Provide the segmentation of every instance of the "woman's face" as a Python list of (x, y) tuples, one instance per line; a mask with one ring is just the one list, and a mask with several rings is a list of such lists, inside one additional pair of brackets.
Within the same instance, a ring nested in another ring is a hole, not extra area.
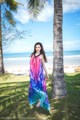
[(36, 45), (35, 50), (36, 48), (36, 52), (40, 52), (41, 48), (41, 46), (40, 45)]

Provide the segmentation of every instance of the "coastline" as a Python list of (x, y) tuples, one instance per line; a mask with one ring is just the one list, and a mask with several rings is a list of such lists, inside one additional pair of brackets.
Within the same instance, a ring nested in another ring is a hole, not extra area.
[[(26, 67), (20, 66), (16, 67), (18, 66), (13, 66), (15, 67), (11, 67), (5, 68), (5, 73), (9, 73), (18, 74), (22, 74), (23, 75), (24, 74), (29, 75), (29, 65), (26, 70)], [(64, 66), (64, 73), (71, 73), (80, 72), (80, 66)], [(53, 68), (54, 67), (47, 65), (46, 65), (46, 67), (49, 75), (50, 73), (51, 75)]]
[[(5, 72), (7, 73), (20, 74), (24, 74), (29, 75), (29, 71), (30, 65), (29, 66), (30, 57), (18, 57), (20, 58), (16, 57), (10, 58), (11, 57), (7, 58), (4, 58), (4, 64)], [(63, 56), (64, 62), (63, 61), (64, 67), (64, 73), (71, 73), (80, 72), (80, 55), (69, 55), (67, 56)], [(53, 56), (49, 56), (47, 57), (48, 59), (48, 63), (45, 63), (48, 73), (51, 74), (53, 70)]]

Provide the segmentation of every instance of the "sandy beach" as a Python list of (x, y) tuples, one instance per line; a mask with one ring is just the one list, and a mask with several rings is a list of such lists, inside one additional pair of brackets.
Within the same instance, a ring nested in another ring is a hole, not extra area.
[[(29, 75), (29, 74), (30, 62), (29, 64), (30, 60), (30, 57), (23, 57), (17, 58), (19, 57), (14, 58), (16, 57), (10, 58), (11, 57), (7, 58), (4, 58), (4, 64), (5, 72), (8, 73), (20, 74), (24, 74)], [(80, 72), (80, 55), (72, 55), (68, 56), (64, 56), (64, 63), (63, 61), (64, 67), (64, 71), (65, 73), (69, 73)], [(49, 62), (45, 63), (48, 73), (51, 74), (53, 70), (53, 56), (48, 56), (47, 59), (48, 57), (48, 61)]]
[[(13, 66), (15, 67), (11, 67), (5, 68), (5, 72), (8, 73), (20, 74), (24, 74), (29, 75), (29, 66), (25, 67), (27, 66)], [(67, 73), (71, 73), (80, 72), (80, 66), (64, 66), (64, 72)], [(48, 74), (51, 74), (53, 70), (53, 67), (49, 65), (46, 64), (46, 69), (47, 67)]]

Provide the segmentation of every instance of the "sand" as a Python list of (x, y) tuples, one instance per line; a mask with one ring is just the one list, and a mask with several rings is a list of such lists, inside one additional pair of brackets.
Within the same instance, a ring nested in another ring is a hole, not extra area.
[[(24, 74), (29, 75), (29, 66), (25, 67), (27, 66), (15, 66), (13, 67), (9, 67), (5, 68), (5, 72), (8, 73), (20, 74)], [(64, 72), (67, 73), (71, 73), (80, 72), (80, 66), (64, 66)], [(46, 64), (46, 68), (48, 72), (48, 74), (51, 74), (53, 70), (53, 66), (52, 66), (48, 64)]]

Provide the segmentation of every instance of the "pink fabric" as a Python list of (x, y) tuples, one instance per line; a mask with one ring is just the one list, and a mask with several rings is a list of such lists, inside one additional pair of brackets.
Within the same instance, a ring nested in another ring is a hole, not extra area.
[(40, 67), (40, 65), (41, 61), (39, 56), (36, 56), (36, 57), (33, 55), (30, 60), (30, 67), (32, 71), (34, 78), (35, 79), (37, 80)]

